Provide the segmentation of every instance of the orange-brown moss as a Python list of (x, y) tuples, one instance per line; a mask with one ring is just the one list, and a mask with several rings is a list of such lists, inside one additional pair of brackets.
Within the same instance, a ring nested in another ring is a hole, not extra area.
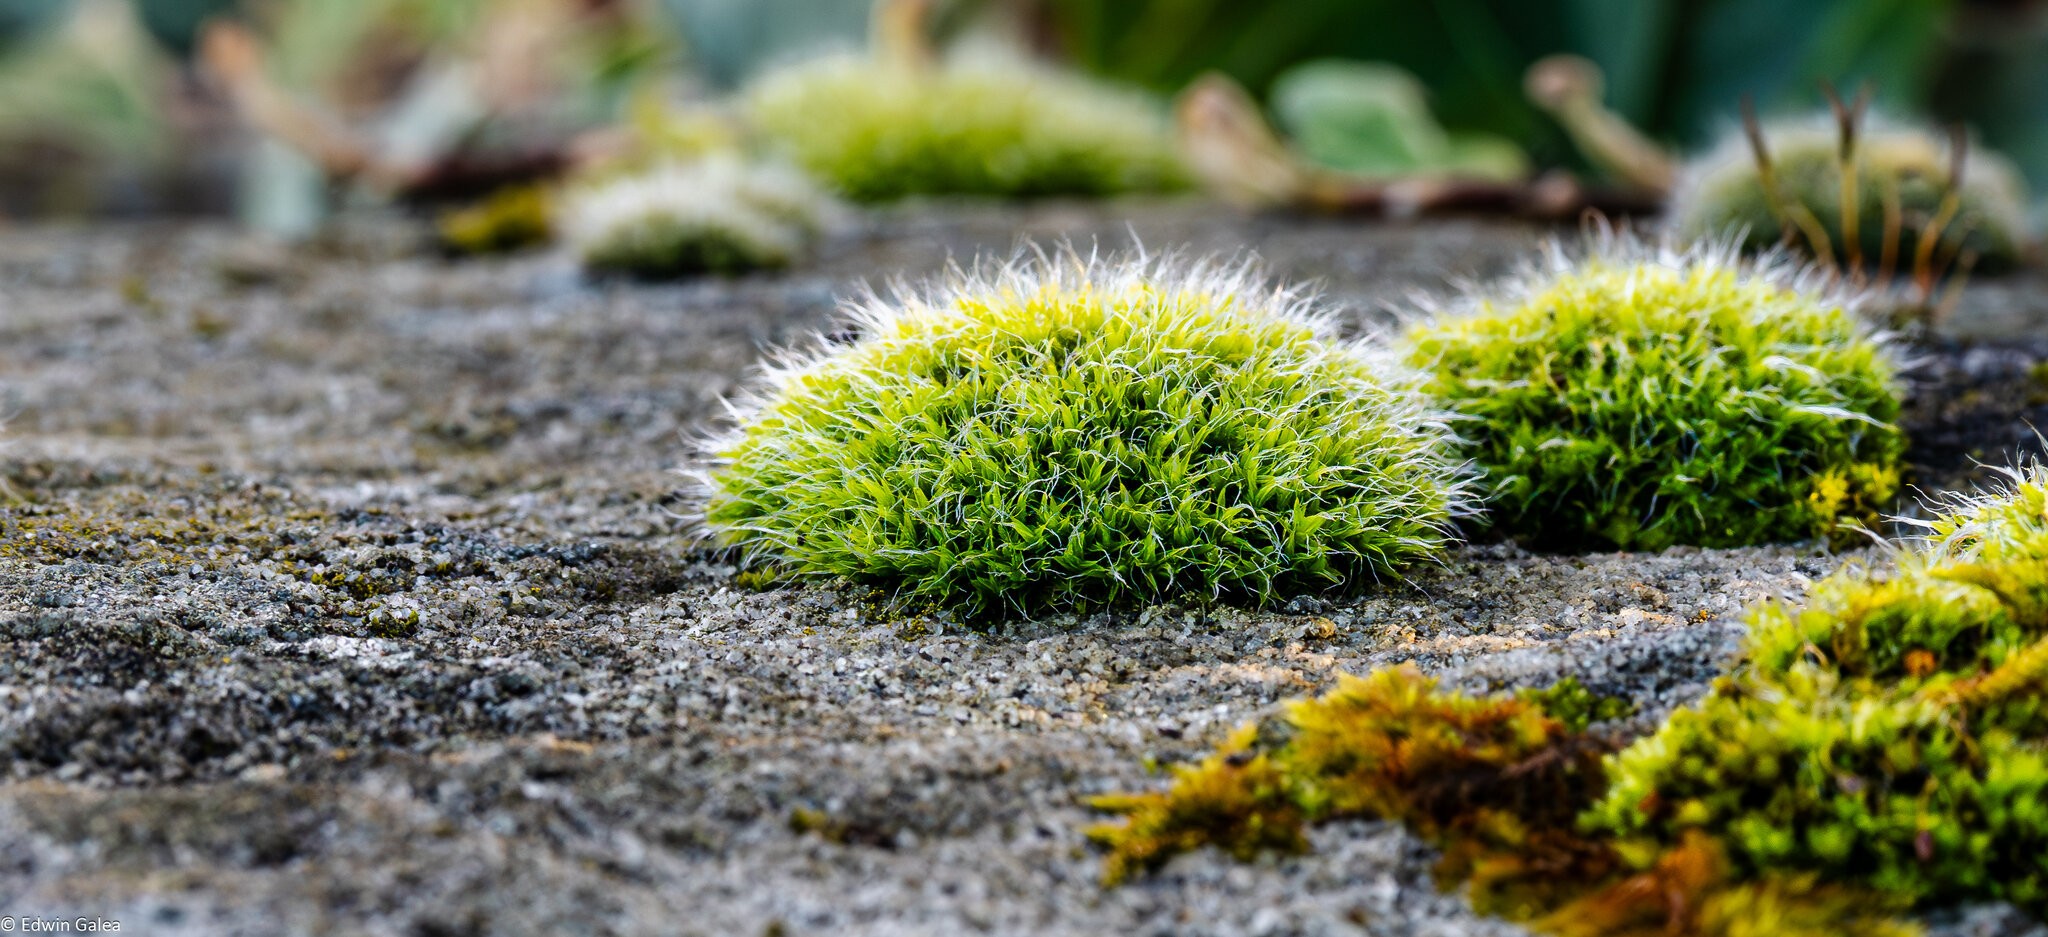
[(1712, 837), (1695, 831), (1636, 873), (1625, 875), (1531, 920), (1532, 929), (1559, 937), (1912, 937), (1920, 930), (1895, 918), (1897, 906), (1861, 890), (1820, 884), (1814, 875), (1770, 875), (1754, 881), (1735, 881), (1723, 846)]
[[(1616, 746), (1585, 728), (1591, 713), (1620, 714), (1618, 705), (1598, 700), (1574, 682), (1520, 695), (1477, 698), (1443, 691), (1410, 665), (1344, 678), (1331, 693), (1288, 704), (1288, 735), (1263, 746), (1255, 726), (1244, 726), (1219, 750), (1193, 766), (1177, 767), (1167, 791), (1095, 798), (1094, 807), (1125, 815), (1125, 821), (1092, 827), (1088, 834), (1108, 849), (1103, 874), (1112, 883), (1157, 867), (1176, 854), (1212, 845), (1243, 859), (1264, 851), (1301, 851), (1310, 823), (1348, 817), (1397, 820), (1442, 849), (1436, 875), (1446, 887), (1464, 886), (1476, 909), (1564, 937), (1907, 937), (1919, 931), (1895, 918), (1902, 901), (1857, 887), (1829, 883), (1813, 873), (1741, 875), (1718, 839), (1698, 832), (1667, 848), (1585, 830), (1578, 819), (1607, 789), (1601, 760)], [(1570, 721), (1546, 710), (1545, 700), (1560, 705)]]
[(1567, 873), (1585, 874), (1611, 866), (1613, 860), (1572, 833), (1573, 820), (1599, 778), (1599, 760), (1612, 746), (1570, 728), (1530, 700), (1512, 697), (1475, 698), (1443, 691), (1410, 665), (1358, 677), (1346, 675), (1327, 695), (1288, 704), (1289, 737), (1262, 750), (1255, 726), (1244, 726), (1224, 747), (1195, 766), (1175, 768), (1173, 785), (1165, 792), (1096, 798), (1095, 807), (1127, 816), (1125, 823), (1094, 826), (1089, 835), (1109, 848), (1104, 875), (1112, 882), (1204, 845), (1217, 845), (1237, 855), (1302, 849), (1307, 824), (1350, 816), (1400, 820), (1446, 848), (1439, 873), (1452, 880), (1473, 879), (1491, 905), (1522, 906), (1534, 901), (1523, 894)]
[(1263, 851), (1298, 852), (1306, 849), (1306, 813), (1296, 799), (1292, 781), (1268, 754), (1250, 751), (1257, 734), (1254, 725), (1239, 728), (1220, 749), (1193, 766), (1173, 766), (1173, 787), (1164, 792), (1094, 797), (1092, 807), (1126, 816), (1125, 822), (1091, 827), (1087, 835), (1111, 847), (1104, 868), (1105, 881), (1116, 884), (1141, 871), (1150, 871), (1177, 854), (1212, 845), (1245, 860)]
[[(1965, 902), (2004, 901), (2039, 914), (2048, 901), (2048, 669), (2048, 468), (2015, 473), (2009, 492), (1961, 500), (1952, 516), (1929, 523), (1929, 541), (1897, 554), (1896, 569), (1848, 568), (1814, 585), (1803, 601), (1770, 601), (1750, 610), (1746, 660), (1697, 705), (1677, 710), (1659, 730), (1595, 765), (1599, 744), (1582, 730), (1587, 693), (1567, 687), (1484, 701), (1442, 693), (1410, 669), (1381, 672), (1289, 708), (1294, 734), (1267, 753), (1274, 776), (1259, 783), (1285, 793), (1307, 822), (1341, 815), (1397, 819), (1442, 847), (1444, 880), (1466, 883), (1476, 906), (1566, 937), (1729, 937), (1842, 934), (1884, 937), (1917, 932), (1898, 913)], [(1182, 813), (1193, 818), (1169, 836), (1135, 826), (1098, 833), (1117, 859), (1140, 847), (1149, 857), (1201, 844), (1209, 813)], [(1178, 782), (1150, 812), (1171, 818), (1175, 799), (1198, 791), (1207, 802), (1238, 804), (1229, 794)]]

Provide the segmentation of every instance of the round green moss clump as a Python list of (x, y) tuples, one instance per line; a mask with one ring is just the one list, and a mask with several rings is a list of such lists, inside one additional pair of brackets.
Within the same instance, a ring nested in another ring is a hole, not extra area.
[(915, 194), (955, 194), (1003, 196), (1098, 195), (1177, 188), (1186, 180), (1160, 106), (1143, 96), (1029, 64), (994, 58), (920, 67), (841, 56), (799, 65), (766, 76), (745, 97), (752, 122), (802, 167), (853, 200), (884, 201)]
[(785, 267), (802, 254), (823, 228), (834, 206), (805, 177), (787, 168), (749, 164), (726, 156), (683, 163), (664, 163), (648, 170), (589, 181), (571, 192), (564, 215), (565, 239), (588, 270), (655, 278)]
[(1676, 544), (1724, 547), (1803, 538), (1832, 532), (1842, 520), (1867, 520), (1895, 491), (1903, 438), (1893, 423), (1899, 411), (1892, 360), (1839, 299), (1814, 290), (1799, 273), (1771, 263), (1747, 264), (1722, 247), (1675, 253), (1615, 239), (1574, 263), (1554, 251), (1549, 268), (1525, 275), (1466, 313), (1441, 315), (1410, 332), (1407, 361), (1433, 375), (1428, 386), (1444, 406), (1470, 419), (1455, 425), (1489, 480), (1491, 523), (1534, 546), (1565, 549), (1657, 549)]
[(1151, 600), (1265, 600), (1279, 593), (1360, 588), (1444, 547), (1453, 514), (1463, 511), (1460, 470), (1448, 452), (1448, 433), (1399, 366), (1331, 336), (1327, 321), (1293, 292), (1262, 290), (1253, 272), (1135, 260), (1101, 261), (1063, 256), (969, 274), (893, 302), (869, 301), (852, 310), (860, 338), (770, 373), (734, 434), (716, 444), (706, 521), (722, 542), (796, 573), (844, 576), (890, 589), (904, 599), (952, 604), (969, 615), (1080, 610)]
[[(1862, 258), (1874, 268), (1888, 253), (1901, 270), (1911, 268), (1923, 231), (1943, 213), (1943, 203), (1950, 190), (1952, 156), (1943, 136), (1915, 126), (1873, 121), (1860, 129), (1855, 148), (1855, 225)], [(1679, 235), (1690, 238), (1721, 237), (1741, 229), (1750, 248), (1763, 249), (1778, 242), (1784, 228), (1769, 199), (1750, 144), (1739, 129), (1685, 168), (1672, 200), (1671, 215)], [(1972, 251), (1984, 269), (1998, 269), (2015, 265), (2027, 240), (2025, 185), (2011, 163), (1995, 153), (1979, 151), (1967, 156), (1953, 214), (1937, 227), (1936, 244), (1944, 254)], [(1838, 259), (1845, 251), (1839, 124), (1830, 117), (1773, 122), (1762, 127), (1780, 207), (1803, 207)], [(1887, 202), (1898, 221), (1894, 243), (1887, 248)], [(1812, 236), (1802, 230), (1794, 238), (1806, 245)]]

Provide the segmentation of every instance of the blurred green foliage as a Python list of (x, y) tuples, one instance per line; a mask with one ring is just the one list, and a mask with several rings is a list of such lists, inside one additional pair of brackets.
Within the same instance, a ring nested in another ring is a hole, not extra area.
[(1967, 121), (1982, 133), (1984, 142), (2016, 160), (2038, 192), (2048, 191), (2048, 5), (2037, 1), (2008, 4), (2029, 11), (2030, 17), (2017, 19), (1998, 11), (2007, 4), (1985, 3), (1989, 10), (1965, 7), (1952, 26), (1952, 52), (1933, 90), (1933, 111)]
[(237, 5), (237, 0), (132, 0), (137, 10), (142, 25), (157, 41), (179, 56), (189, 56), (193, 49), (201, 26), (211, 17), (232, 11)]
[(1513, 141), (1487, 133), (1448, 134), (1430, 111), (1427, 90), (1415, 77), (1400, 68), (1386, 64), (1340, 60), (1316, 60), (1291, 68), (1276, 80), (1271, 97), (1274, 114), (1305, 157), (1325, 167), (1374, 177), (1442, 173), (1508, 180), (1527, 175), (1527, 157)]
[(686, 36), (693, 65), (702, 76), (718, 87), (735, 88), (747, 74), (764, 64), (773, 64), (820, 45), (852, 46), (864, 37), (870, 4), (856, 0), (660, 0), (663, 10)]
[(1563, 138), (1525, 99), (1520, 82), (1527, 65), (1548, 54), (1573, 51), (1595, 61), (1607, 74), (1610, 102), (1621, 114), (1657, 136), (1690, 146), (1703, 142), (1744, 93), (1754, 95), (1764, 109), (1811, 107), (1821, 79), (1849, 85), (1869, 79), (1886, 105), (1911, 110), (1927, 104), (1954, 0), (1432, 0), (1411, 3), (1392, 0), (1044, 0), (1050, 25), (1064, 49), (1085, 67), (1162, 89), (1176, 89), (1204, 70), (1221, 70), (1263, 96), (1286, 67), (1308, 58), (1329, 57), (1388, 62), (1411, 71), (1432, 91), (1433, 110), (1453, 129), (1487, 131), (1526, 142), (1542, 161), (1564, 161), (1570, 152)]
[(4, 38), (4, 53), (0, 53), (0, 183), (0, 210), (55, 212), (109, 209), (127, 199), (142, 177), (126, 169), (179, 157), (166, 143), (165, 130), (169, 123), (160, 92), (170, 71), (167, 62), (126, 16), (120, 4), (103, 2), (67, 9), (58, 4), (35, 18), (23, 3), (0, 15), (0, 20), (26, 30)]
[[(207, 19), (237, 6), (237, 0), (130, 0), (142, 24), (153, 37), (171, 51), (180, 55), (189, 54), (200, 25)], [(5, 51), (9, 46), (32, 37), (53, 24), (74, 4), (74, 0), (0, 0), (0, 51)]]
[[(2048, 3), (2033, 0), (1305, 0), (940, 0), (942, 26), (992, 19), (1092, 71), (1172, 93), (1206, 70), (1222, 71), (1266, 99), (1287, 69), (1318, 58), (1393, 64), (1415, 75), (1429, 91), (1429, 107), (1450, 132), (1484, 132), (1518, 142), (1539, 164), (1578, 164), (1578, 156), (1559, 129), (1529, 104), (1520, 85), (1527, 66), (1545, 55), (1568, 51), (1590, 58), (1606, 73), (1609, 104), (1653, 136), (1685, 149), (1702, 147), (1731, 122), (1741, 97), (1753, 96), (1764, 113), (1818, 110), (1823, 80), (1847, 87), (1870, 81), (1880, 108), (1905, 115), (1971, 122), (1989, 145), (2012, 154), (2036, 185), (2048, 184)], [(859, 43), (867, 3), (848, 0), (662, 0), (706, 74), (727, 86), (763, 62), (786, 59), (819, 42)]]
[(65, 5), (68, 0), (0, 0), (0, 50), (5, 50), (34, 34), (52, 20)]
[[(1560, 128), (1530, 105), (1520, 86), (1528, 64), (1551, 53), (1574, 52), (1593, 60), (1606, 73), (1608, 103), (1652, 136), (1685, 149), (1698, 148), (1730, 123), (1740, 97), (1753, 95), (1765, 113), (1816, 110), (1819, 82), (1872, 83), (1880, 108), (1909, 116), (1970, 122), (1987, 145), (2012, 155), (2037, 187), (2048, 187), (2048, 2), (2039, 0), (1262, 0), (936, 0), (935, 26), (945, 36), (988, 25), (1096, 72), (1171, 94), (1207, 70), (1222, 71), (1267, 100), (1286, 70), (1321, 58), (1380, 63), (1411, 72), (1428, 91), (1427, 110), (1450, 139), (1480, 132), (1514, 142), (1538, 165), (1582, 165)], [(822, 45), (857, 46), (865, 39), (868, 0), (611, 0), (680, 35), (692, 75), (712, 88), (733, 88), (764, 65), (806, 56)], [(145, 31), (175, 57), (189, 57), (200, 24), (213, 15), (301, 5), (318, 8), (303, 41), (286, 41), (288, 72), (318, 71), (352, 46), (349, 23), (374, 20), (365, 11), (405, 8), (423, 11), (455, 32), (490, 0), (110, 0), (133, 6)], [(0, 0), (0, 58), (17, 58), (59, 27), (83, 0)]]

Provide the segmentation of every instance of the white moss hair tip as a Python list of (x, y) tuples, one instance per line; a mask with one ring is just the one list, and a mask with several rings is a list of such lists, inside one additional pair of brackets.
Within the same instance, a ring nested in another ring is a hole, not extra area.
[[(1007, 256), (981, 254), (964, 266), (954, 259), (937, 275), (916, 279), (889, 277), (880, 287), (864, 283), (839, 304), (839, 328), (813, 334), (787, 346), (765, 349), (744, 387), (721, 402), (732, 429), (726, 434), (701, 436), (697, 448), (712, 451), (731, 441), (738, 425), (760, 414), (781, 390), (798, 382), (848, 348), (882, 337), (899, 336), (906, 326), (961, 318), (960, 302), (1066, 294), (1086, 289), (1109, 295), (1144, 286), (1169, 294), (1214, 296), (1245, 321), (1281, 321), (1301, 326), (1334, 351), (1368, 361), (1389, 385), (1409, 389), (1423, 378), (1387, 346), (1386, 328), (1360, 323), (1352, 337), (1345, 337), (1343, 311), (1326, 300), (1316, 283), (1282, 283), (1271, 277), (1263, 260), (1251, 252), (1235, 255), (1198, 255), (1178, 250), (1152, 252), (1139, 245), (1127, 251), (1106, 252), (1092, 245), (1085, 251), (1063, 239), (1050, 246), (1024, 241)], [(1424, 406), (1422, 416), (1439, 423), (1457, 418), (1447, 411)]]
[[(1273, 283), (1256, 259), (1086, 251), (1065, 244), (952, 267), (933, 279), (862, 292), (843, 306), (845, 329), (769, 356), (728, 406), (731, 426), (698, 440), (696, 531), (747, 563), (768, 561), (800, 574), (847, 575), (889, 583), (898, 594), (1031, 611), (1126, 598), (1267, 596), (1284, 580), (1378, 578), (1411, 561), (1431, 559), (1455, 537), (1455, 520), (1476, 510), (1471, 471), (1454, 453), (1447, 417), (1420, 392), (1421, 378), (1372, 337), (1343, 337), (1338, 313), (1308, 289)], [(1188, 520), (1168, 548), (1185, 552), (1188, 568), (1173, 573), (1117, 553), (1138, 548), (1119, 539), (1156, 509)], [(1305, 515), (1268, 517), (1270, 490), (1242, 490), (1220, 474), (1243, 469), (1254, 486), (1269, 461)], [(1034, 496), (1047, 501), (1018, 502), (1015, 536), (988, 514), (987, 500)], [(919, 570), (923, 548), (954, 558), (962, 569)], [(1284, 530), (1301, 536), (1299, 555), (1275, 543)], [(1056, 568), (1097, 589), (1048, 578)], [(1064, 543), (1088, 555), (1048, 552), (1047, 542)]]
[[(1919, 532), (1907, 540), (1921, 560), (1976, 559), (1987, 549), (2004, 549), (2033, 538), (2048, 537), (2048, 463), (2035, 459), (2012, 465), (1982, 465), (1995, 475), (1975, 491), (1940, 492), (1924, 500), (1924, 507), (1933, 517), (1895, 516), (1890, 519), (1899, 526)], [(2048, 440), (2036, 434), (2037, 444), (2048, 445)]]
[(1883, 284), (1853, 282), (1837, 270), (1778, 245), (1755, 253), (1744, 249), (1744, 231), (1732, 231), (1713, 236), (1689, 237), (1668, 229), (1644, 230), (1604, 222), (1588, 223), (1576, 237), (1550, 237), (1506, 274), (1487, 279), (1460, 279), (1449, 290), (1417, 295), (1393, 314), (1400, 326), (1424, 326), (1483, 315), (1529, 302), (1564, 278), (1598, 270), (1624, 270), (1648, 264), (1682, 274), (1695, 271), (1726, 270), (1739, 282), (1777, 287), (1819, 307), (1839, 309), (1854, 327), (1858, 338), (1874, 345), (1895, 375), (1911, 375), (1925, 364), (1897, 330), (1881, 320), (1893, 303)]
[(1589, 225), (1577, 237), (1551, 237), (1504, 274), (1484, 279), (1460, 278), (1446, 291), (1416, 294), (1392, 312), (1403, 325), (1419, 325), (1482, 314), (1488, 310), (1514, 306), (1540, 295), (1562, 278), (1596, 270), (1623, 270), (1640, 266), (1654, 266), (1677, 272), (1725, 269), (1742, 282), (1766, 284), (1799, 294), (1811, 303), (1840, 309), (1851, 316), (1870, 340), (1885, 345), (1895, 365), (1903, 366), (1897, 334), (1880, 327), (1869, 314), (1883, 305), (1883, 296), (1875, 287), (1851, 283), (1837, 271), (1779, 247), (1751, 254), (1743, 250), (1743, 232), (1726, 232), (1710, 237), (1689, 237), (1667, 230), (1646, 232), (1602, 222)]

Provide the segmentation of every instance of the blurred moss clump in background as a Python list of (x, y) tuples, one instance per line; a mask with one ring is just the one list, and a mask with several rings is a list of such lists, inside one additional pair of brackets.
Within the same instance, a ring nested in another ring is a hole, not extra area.
[[(742, 128), (724, 112), (706, 108), (690, 109), (674, 107), (654, 88), (642, 88), (627, 107), (624, 120), (585, 147), (589, 152), (555, 184), (544, 182), (514, 183), (437, 214), (437, 227), (443, 247), (455, 254), (487, 254), (514, 251), (549, 243), (558, 232), (562, 203), (621, 179), (653, 175), (708, 161), (728, 164), (747, 157), (748, 146)], [(710, 175), (694, 175), (690, 178), (729, 181), (735, 176), (722, 169)], [(785, 172), (778, 170), (763, 178), (782, 178)]]
[(437, 219), (437, 229), (444, 247), (456, 254), (487, 254), (509, 252), (546, 243), (552, 238), (554, 224), (552, 198), (545, 187), (535, 184), (509, 186), (499, 190), (477, 203), (442, 213)]
[(885, 201), (919, 193), (1007, 196), (1102, 195), (1181, 188), (1185, 183), (1161, 105), (1145, 97), (1025, 62), (965, 58), (924, 69), (850, 56), (812, 62), (769, 75), (748, 94), (748, 113), (763, 133), (803, 167), (856, 201)]
[[(1849, 255), (1875, 267), (1889, 257), (1892, 269), (1907, 269), (1918, 255), (1969, 256), (1987, 270), (2014, 266), (2028, 240), (2025, 187), (2012, 163), (1998, 153), (1958, 151), (1954, 142), (1929, 129), (1896, 121), (1877, 121), (1856, 129), (1845, 173), (1838, 121), (1822, 117), (1769, 122), (1758, 128), (1769, 159), (1768, 172), (1761, 170), (1751, 142), (1736, 130), (1711, 151), (1685, 165), (1672, 200), (1672, 222), (1685, 237), (1718, 237), (1745, 230), (1747, 246), (1762, 250), (1780, 241), (1782, 227), (1792, 227), (1795, 245), (1848, 266)], [(1845, 205), (1845, 180), (1853, 203)]]
[(1100, 196), (1181, 188), (1188, 183), (1160, 100), (1032, 60), (1000, 45), (974, 45), (941, 52), (932, 0), (880, 0), (874, 5), (870, 49), (864, 54), (826, 54), (768, 70), (748, 85), (742, 97), (743, 115), (774, 149), (851, 199), (885, 202), (911, 195)]
[(708, 273), (729, 274), (787, 266), (797, 260), (828, 227), (837, 208), (806, 176), (779, 165), (746, 161), (729, 154), (690, 161), (658, 164), (645, 169), (614, 173), (569, 186), (564, 194), (561, 226), (564, 239), (589, 272), (616, 273), (647, 279), (672, 278)]

